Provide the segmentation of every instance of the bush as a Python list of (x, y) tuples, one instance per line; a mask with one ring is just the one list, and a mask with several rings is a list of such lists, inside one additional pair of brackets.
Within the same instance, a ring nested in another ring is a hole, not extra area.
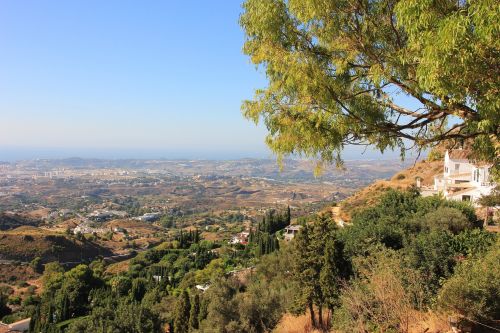
[(470, 229), (474, 226), (461, 211), (455, 208), (447, 207), (440, 207), (433, 211), (428, 213), (423, 217), (424, 223), (429, 230), (445, 230), (449, 231), (454, 234), (457, 234), (467, 229)]
[(443, 160), (444, 157), (443, 153), (435, 149), (432, 149), (429, 153), (427, 157), (427, 160), (431, 162), (434, 161), (438, 161)]
[(17, 282), (17, 286), (21, 288), (24, 288), (30, 286), (26, 281), (21, 280)]
[(12, 305), (20, 305), (21, 303), (21, 298), (18, 296), (13, 296), (8, 299), (8, 303)]
[(497, 241), (484, 256), (464, 261), (458, 268), (455, 275), (445, 282), (439, 295), (438, 301), (440, 306), (445, 309), (450, 310), (470, 318), (478, 320), (497, 320), (500, 316), (500, 241)]

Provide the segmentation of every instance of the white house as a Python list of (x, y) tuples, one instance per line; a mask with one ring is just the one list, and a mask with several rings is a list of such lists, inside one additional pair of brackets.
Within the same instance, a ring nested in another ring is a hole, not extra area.
[(242, 232), (233, 236), (232, 237), (230, 242), (228, 243), (233, 244), (241, 244), (245, 245), (248, 244), (250, 233), (251, 232), (245, 231), (243, 232)]
[(297, 235), (300, 230), (302, 226), (300, 225), (288, 225), (284, 230), (284, 237), (285, 241), (290, 241)]
[(470, 201), (478, 207), (477, 200), (482, 196), (490, 194), (495, 185), (490, 179), (489, 170), (492, 165), (484, 162), (476, 162), (469, 159), (471, 151), (463, 149), (450, 150), (445, 153), (443, 174), (434, 178), (434, 191), (443, 193), (444, 197), (451, 200)]

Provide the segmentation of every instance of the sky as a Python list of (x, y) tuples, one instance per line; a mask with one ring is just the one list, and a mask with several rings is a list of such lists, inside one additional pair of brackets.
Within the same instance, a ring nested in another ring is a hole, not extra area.
[[(239, 110), (242, 100), (252, 98), (254, 90), (266, 86), (265, 76), (241, 52), (244, 36), (238, 22), (242, 4), (237, 0), (191, 1), (96, 1), (33, 1), (3, 0), (0, 4), (0, 160), (48, 157), (151, 158), (217, 158), (272, 157), (264, 142), (266, 130), (245, 119)], [(352, 148), (345, 156), (355, 158), (361, 151)]]

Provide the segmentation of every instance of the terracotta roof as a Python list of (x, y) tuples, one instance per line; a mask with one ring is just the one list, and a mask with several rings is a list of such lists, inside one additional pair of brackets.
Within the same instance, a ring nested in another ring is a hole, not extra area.
[(468, 156), (472, 153), (471, 152), (470, 150), (462, 149), (454, 149), (449, 151), (448, 150), (449, 157), (450, 159), (455, 160), (468, 160)]

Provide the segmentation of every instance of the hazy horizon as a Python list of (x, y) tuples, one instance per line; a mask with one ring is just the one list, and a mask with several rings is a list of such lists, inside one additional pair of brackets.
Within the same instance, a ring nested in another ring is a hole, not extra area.
[[(121, 2), (34, 2), (27, 6), (20, 2), (4, 1), (0, 13), (0, 74), (0, 88), (2, 92), (0, 103), (0, 160), (67, 157), (71, 156), (117, 158), (202, 158), (219, 159), (253, 157), (274, 157), (264, 143), (267, 130), (263, 125), (256, 126), (241, 115), (240, 106), (243, 100), (252, 98), (255, 89), (267, 86), (262, 69), (257, 70), (241, 51), (245, 36), (238, 23), (241, 7), (239, 2), (202, 2), (196, 5), (158, 2), (138, 5)], [(384, 155), (370, 151), (364, 155), (357, 147), (347, 148), (344, 158), (392, 158), (397, 152)]]
[[(0, 146), (0, 161), (13, 162), (22, 160), (51, 159), (81, 158), (86, 159), (150, 159), (183, 160), (187, 159), (192, 160), (227, 160), (251, 158), (254, 159), (274, 159), (277, 157), (269, 151), (265, 153), (247, 150), (224, 151), (219, 151), (215, 149), (202, 151), (188, 150), (149, 149), (105, 148), (98, 149), (94, 148), (55, 148), (46, 147), (42, 148), (38, 147), (4, 147)], [(400, 159), (397, 151), (382, 154), (371, 149), (364, 150), (360, 147), (350, 147), (344, 151), (343, 158), (346, 160), (371, 160), (375, 159), (388, 160)], [(408, 155), (407, 160), (417, 157), (412, 155)]]

